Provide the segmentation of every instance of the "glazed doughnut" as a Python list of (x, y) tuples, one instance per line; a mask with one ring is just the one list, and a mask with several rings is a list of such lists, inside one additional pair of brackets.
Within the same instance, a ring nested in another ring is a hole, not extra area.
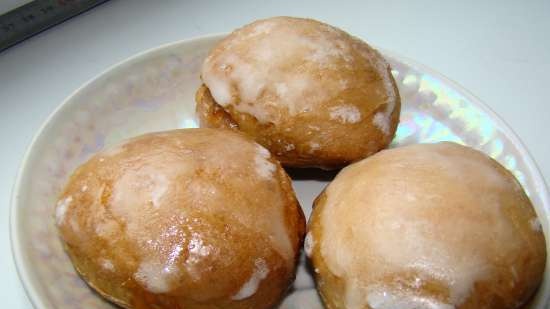
[(335, 27), (310, 19), (283, 17), (276, 17), (254, 22), (235, 31), (216, 45), (204, 62), (201, 75), (203, 83), (196, 95), (198, 117), (202, 127), (227, 128), (243, 131), (270, 150), (283, 165), (298, 167), (316, 166), (326, 168), (338, 167), (363, 158), (388, 146), (394, 135), (398, 123), (400, 111), (400, 97), (388, 64), (380, 54), (364, 42)]
[(546, 260), (545, 239), (531, 202), (513, 175), (498, 163), (479, 151), (452, 143), (438, 143), (407, 146), (384, 151), (345, 168), (316, 200), (306, 236), (305, 247), (314, 267), (318, 289), (328, 309), (370, 309), (408, 308), (425, 309), (518, 309), (529, 300), (541, 282)]
[(294, 278), (297, 259), (305, 229), (304, 217), (293, 191), (290, 180), (280, 165), (265, 148), (243, 135), (226, 130), (204, 129), (186, 129), (144, 135), (107, 149), (95, 155), (74, 172), (59, 199), (56, 209), (56, 219), (61, 238), (76, 269), (85, 281), (104, 297), (125, 308), (184, 308), (188, 309), (217, 308), (270, 308), (280, 300)]

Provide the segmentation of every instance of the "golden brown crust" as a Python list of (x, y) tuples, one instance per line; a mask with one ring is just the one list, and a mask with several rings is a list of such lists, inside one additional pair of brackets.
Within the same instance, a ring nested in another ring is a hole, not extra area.
[[(245, 114), (239, 115), (243, 122), (237, 123), (228, 112), (215, 102), (206, 86), (202, 85), (197, 91), (196, 100), (196, 110), (201, 127), (208, 128), (228, 129), (245, 132), (265, 147), (269, 149), (283, 165), (290, 167), (320, 167), (324, 169), (333, 169), (341, 167), (370, 155), (389, 145), (398, 125), (400, 110), (400, 104), (398, 104), (391, 116), (391, 136), (386, 136), (374, 128), (363, 125), (366, 132), (355, 135), (351, 132), (346, 130), (342, 131), (325, 124), (326, 131), (334, 130), (331, 138), (325, 140), (326, 144), (331, 142), (335, 149), (317, 149), (312, 152), (310, 138), (312, 134), (311, 129), (298, 126), (290, 133), (282, 133), (274, 124), (261, 124), (255, 118)], [(363, 143), (364, 140), (380, 140), (384, 147), (374, 142)], [(297, 118), (295, 123), (303, 123), (308, 120)], [(288, 150), (288, 145), (294, 145), (294, 149)], [(288, 124), (289, 128), (295, 124)], [(242, 127), (248, 129), (243, 131)]]
[[(434, 308), (479, 309), (522, 309), (532, 296), (541, 282), (546, 260), (546, 248), (544, 236), (537, 226), (536, 215), (528, 198), (512, 174), (499, 164), (480, 152), (450, 143), (409, 146), (386, 151), (346, 168), (315, 201), (306, 239), (311, 239), (310, 258), (315, 269), (318, 288), (328, 309), (351, 308), (350, 301), (357, 308), (376, 309), (400, 301), (414, 301), (425, 304), (431, 303)], [(370, 195), (372, 191), (363, 187), (368, 184), (369, 188), (376, 188), (376, 195)]]
[(201, 84), (201, 87), (197, 90), (195, 98), (197, 103), (196, 107), (196, 111), (199, 121), (200, 127), (207, 128), (230, 129), (238, 130), (239, 128), (238, 124), (234, 122), (229, 114), (219, 105), (215, 103), (207, 87)]
[(327, 309), (331, 309), (346, 308), (342, 296), (345, 295), (345, 283), (343, 279), (336, 276), (330, 271), (323, 258), (320, 252), (320, 244), (318, 240), (322, 239), (323, 232), (320, 215), (323, 211), (326, 199), (325, 189), (324, 189), (314, 201), (313, 206), (313, 210), (309, 219), (308, 226), (308, 235), (313, 241), (311, 252), (308, 256), (312, 263), (314, 270), (316, 285), (322, 300)]
[(202, 74), (203, 84), (196, 93), (197, 113), (202, 127), (230, 128), (242, 131), (267, 148), (286, 166), (297, 167), (321, 167), (329, 169), (343, 166), (368, 156), (388, 146), (394, 136), (400, 113), (400, 97), (389, 67), (381, 55), (365, 43), (334, 27), (309, 19), (279, 17), (255, 22), (237, 30), (216, 46), (205, 61)]
[(305, 228), (305, 221), (288, 177), (277, 161), (271, 158), (266, 150), (241, 134), (211, 129), (187, 129), (145, 135), (99, 153), (77, 169), (60, 197), (56, 212), (59, 231), (75, 267), (88, 284), (106, 298), (126, 308), (186, 308), (190, 309), (223, 308), (269, 308), (281, 298), (294, 277), (298, 254)]

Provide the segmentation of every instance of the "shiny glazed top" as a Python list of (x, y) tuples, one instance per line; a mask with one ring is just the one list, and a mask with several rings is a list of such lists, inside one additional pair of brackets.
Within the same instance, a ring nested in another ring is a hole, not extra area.
[(310, 19), (286, 17), (275, 17), (257, 21), (236, 30), (215, 46), (203, 63), (201, 75), (202, 79), (216, 103), (224, 109), (235, 126), (269, 149), (285, 164), (296, 166), (341, 165), (362, 158), (383, 148), (389, 144), (397, 126), (400, 108), (400, 98), (388, 64), (380, 54), (364, 42), (335, 27)]
[(207, 129), (187, 129), (144, 135), (99, 153), (84, 164), (74, 173), (59, 200), (56, 210), (56, 220), (63, 239), (77, 269), (101, 292), (109, 294), (109, 287), (101, 286), (104, 281), (118, 282), (136, 293), (126, 291), (134, 300), (125, 300), (126, 296), (112, 296), (124, 302), (145, 302), (140, 295), (164, 294), (172, 302), (192, 307), (196, 303), (207, 303), (212, 300), (228, 303), (250, 298), (260, 289), (263, 280), (269, 280), (279, 295), (294, 274), (295, 261), (304, 227), (304, 219), (285, 172), (264, 148), (241, 135), (227, 131)]
[(309, 233), (306, 239), (306, 250), (320, 268), (324, 265), (331, 275), (321, 274), (321, 279), (336, 276), (343, 286), (342, 299), (334, 301), (350, 309), (421, 308), (425, 309), (480, 308), (517, 308), (533, 294), (542, 278), (546, 256), (545, 239), (530, 201), (515, 178), (495, 161), (474, 149), (451, 143), (413, 145), (386, 150), (344, 169), (327, 188), (316, 205)]

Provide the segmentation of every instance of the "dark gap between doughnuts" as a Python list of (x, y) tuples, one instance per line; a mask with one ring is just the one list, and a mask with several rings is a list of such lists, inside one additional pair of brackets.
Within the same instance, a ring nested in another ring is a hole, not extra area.
[(284, 169), (290, 177), (294, 180), (312, 180), (327, 181), (331, 181), (338, 173), (341, 169), (329, 170), (324, 170), (316, 168), (293, 168), (285, 167)]

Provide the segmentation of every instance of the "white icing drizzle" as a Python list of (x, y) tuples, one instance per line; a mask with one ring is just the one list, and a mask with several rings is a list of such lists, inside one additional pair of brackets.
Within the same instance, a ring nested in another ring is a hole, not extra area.
[(273, 177), (273, 173), (274, 173), (276, 169), (276, 165), (269, 161), (270, 155), (269, 151), (262, 146), (257, 144), (257, 153), (254, 160), (255, 168), (256, 172), (259, 176), (263, 178), (270, 179)]
[(226, 82), (223, 78), (218, 76), (214, 74), (203, 74), (202, 78), (205, 84), (208, 85), (209, 90), (215, 99), (218, 104), (225, 107), (229, 105), (233, 100), (230, 84), (226, 83)]
[(154, 261), (145, 261), (140, 264), (138, 269), (134, 275), (134, 279), (145, 287), (149, 291), (153, 293), (165, 293), (171, 291), (171, 281), (174, 276), (178, 274), (178, 269), (173, 265), (167, 265)]
[(313, 248), (314, 244), (314, 240), (312, 235), (311, 232), (308, 232), (305, 238), (304, 243), (304, 251), (308, 257), (311, 257), (311, 255)]
[(115, 269), (115, 268), (111, 260), (107, 259), (101, 259), (100, 262), (101, 266), (106, 270), (110, 271), (114, 271)]
[(371, 64), (378, 72), (380, 76), (383, 80), (383, 84), (385, 91), (387, 95), (386, 102), (386, 108), (383, 112), (379, 112), (374, 115), (373, 120), (373, 124), (385, 134), (389, 136), (390, 132), (391, 116), (395, 108), (396, 99), (397, 93), (392, 82), (392, 78), (391, 73), (388, 73), (389, 65), (383, 58), (376, 58), (372, 56), (372, 53), (378, 53), (373, 50), (362, 50), (362, 54)]
[(254, 270), (249, 280), (245, 283), (243, 285), (239, 291), (234, 295), (232, 297), (233, 300), (241, 300), (250, 297), (256, 293), (262, 280), (266, 278), (269, 273), (269, 269), (267, 263), (261, 257), (255, 261)]
[[(187, 261), (198, 262), (200, 261), (201, 257), (207, 256), (211, 250), (210, 246), (205, 246), (204, 243), (199, 234), (193, 233), (190, 241), (188, 245), (188, 249), (189, 255)], [(178, 245), (176, 250), (170, 254), (170, 260), (172, 263), (182, 250), (181, 246)]]
[(276, 93), (279, 97), (284, 97), (287, 95), (288, 91), (288, 87), (286, 83), (280, 82), (282, 83), (275, 83), (275, 87)]
[(287, 152), (295, 149), (295, 145), (293, 144), (287, 144), (284, 146), (284, 150), (287, 151)]
[[(179, 242), (164, 250), (162, 255), (150, 255), (143, 258), (137, 270), (134, 274), (134, 278), (148, 290), (153, 293), (165, 293), (171, 291), (174, 286), (173, 282), (179, 278), (180, 273), (177, 261), (184, 249), (183, 245)], [(148, 247), (156, 248), (162, 243), (162, 239), (173, 237), (179, 234), (179, 229), (175, 226), (171, 226), (163, 232), (163, 234), (157, 239), (150, 239), (145, 242)], [(189, 258), (196, 258), (195, 250), (199, 250), (203, 243), (198, 235), (194, 232), (188, 246)], [(197, 239), (201, 243), (197, 245)]]
[(164, 175), (159, 173), (160, 174), (152, 174), (151, 177), (151, 184), (150, 182), (151, 190), (151, 201), (153, 205), (153, 206), (158, 208), (160, 205), (160, 201), (163, 196), (167, 192), (169, 184), (168, 180)]
[(358, 123), (361, 119), (361, 114), (359, 110), (356, 106), (345, 104), (347, 105), (335, 106), (329, 109), (331, 119), (340, 121), (342, 123)]
[(211, 246), (205, 245), (201, 237), (198, 233), (193, 233), (190, 241), (187, 248), (189, 253), (189, 255), (185, 261), (184, 266), (188, 274), (194, 279), (199, 280), (201, 275), (201, 268), (199, 264), (203, 257), (208, 256), (211, 252), (213, 250)]
[(64, 199), (59, 201), (56, 207), (56, 221), (57, 225), (61, 225), (64, 222), (66, 213), (68, 209), (68, 208), (73, 200), (72, 196), (69, 196)]
[[(337, 62), (342, 60), (350, 67), (353, 60), (351, 52), (351, 45), (343, 40), (348, 35), (338, 30), (326, 31), (311, 25), (304, 26), (312, 33), (306, 35), (293, 22), (304, 23), (293, 19), (275, 18), (276, 19), (259, 21), (236, 31), (225, 43), (223, 50), (208, 57), (203, 64), (201, 76), (217, 103), (225, 107), (231, 104), (237, 111), (250, 114), (262, 122), (278, 122), (279, 113), (273, 111), (286, 108), (290, 115), (311, 111), (319, 104), (330, 98), (334, 93), (346, 88), (348, 82), (344, 80), (329, 82), (316, 78), (307, 72), (300, 72), (288, 66), (288, 58), (295, 57), (304, 60), (306, 66), (319, 69), (328, 68), (335, 69)], [(254, 48), (246, 48), (250, 43), (253, 37)], [(272, 99), (263, 100), (266, 95)]]
[(381, 131), (385, 134), (388, 135), (390, 132), (390, 124), (389, 117), (385, 114), (387, 113), (379, 112), (374, 115), (373, 120), (372, 120), (374, 125)]
[(417, 296), (398, 293), (394, 293), (385, 289), (376, 288), (370, 290), (367, 294), (367, 304), (373, 309), (456, 309), (453, 305), (446, 304), (432, 299)]

